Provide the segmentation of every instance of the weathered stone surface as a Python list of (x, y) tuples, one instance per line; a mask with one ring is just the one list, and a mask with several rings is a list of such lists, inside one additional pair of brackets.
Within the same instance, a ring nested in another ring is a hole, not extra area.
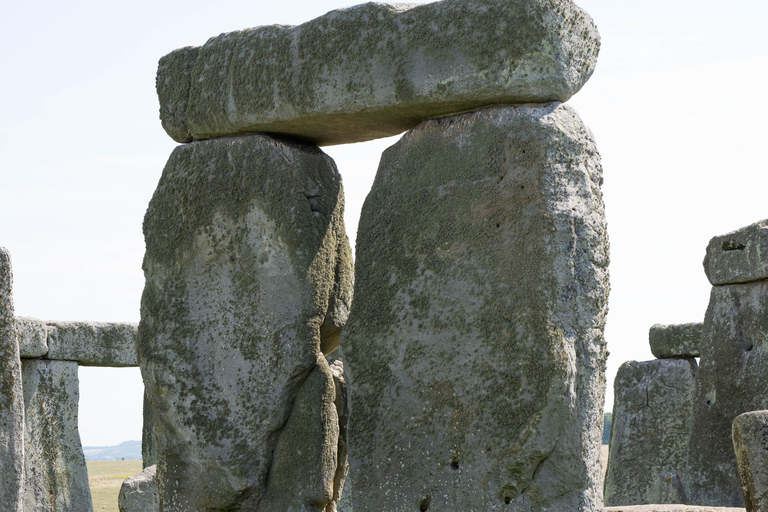
[(591, 134), (571, 107), (557, 103), (540, 106), (494, 108), (422, 123), (383, 154), (375, 182), (362, 211), (356, 251), (355, 302), (341, 342), (351, 395), (349, 441), (354, 512), (434, 510), (439, 511), (599, 511), (602, 507), (599, 452), (603, 418), (605, 347), (603, 335), (608, 289), (608, 245), (601, 192), (602, 168)]
[(693, 427), (688, 467), (692, 483), (688, 502), (711, 506), (744, 506), (731, 437), (732, 422), (738, 415), (748, 411), (768, 409), (768, 387), (764, 384), (768, 373), (768, 281), (713, 287), (704, 323), (699, 371), (696, 380)]
[(720, 285), (755, 281), (768, 278), (768, 219), (767, 219), (726, 234), (714, 237), (709, 242), (703, 264), (705, 272), (711, 284)]
[(651, 327), (649, 331), (649, 339), (651, 350), (654, 356), (658, 358), (683, 357), (699, 357), (703, 325), (702, 323), (688, 323), (668, 325), (656, 324)]
[(45, 356), (48, 352), (47, 339), (47, 329), (45, 321), (33, 318), (21, 317), (15, 317), (18, 339), (20, 356), (27, 358), (37, 358)]
[[(269, 484), (274, 452), (297, 396), (318, 389), (307, 382), (317, 365), (328, 367), (322, 352), (332, 350), (332, 338), (345, 321), (351, 297), (352, 269), (351, 253), (343, 225), (343, 195), (340, 177), (332, 160), (316, 147), (259, 135), (199, 142), (174, 149), (146, 214), (144, 228), (147, 250), (144, 262), (146, 282), (142, 300), (138, 345), (139, 359), (154, 418), (158, 447), (158, 489), (163, 510), (267, 510), (259, 505)], [(317, 467), (312, 478), (324, 480), (330, 470), (326, 465)], [(302, 488), (305, 497), (318, 488)], [(329, 504), (317, 502), (321, 509)]]
[(746, 413), (737, 416), (732, 425), (732, 436), (734, 449), (742, 491), (747, 512), (768, 512), (768, 411), (763, 410)]
[(77, 322), (48, 322), (48, 359), (77, 361), (80, 365), (89, 366), (124, 367), (138, 366), (135, 341), (138, 324), (128, 323)]
[(41, 359), (23, 359), (22, 365), (25, 418), (25, 457), (24, 512), (84, 512), (92, 510), (87, 471), (78, 429), (78, 403), (79, 397), (78, 366), (76, 362), (66, 361), (52, 361)]
[(24, 466), (24, 411), (21, 369), (12, 295), (12, 271), (10, 253), (4, 248), (0, 246), (0, 471), (0, 510), (12, 512), (20, 512), (22, 504), (22, 493)]
[(606, 506), (668, 503), (687, 504), (687, 457), (692, 425), (695, 385), (696, 361), (692, 359), (666, 359), (641, 362), (629, 361), (620, 367), (614, 382), (614, 403), (609, 454), (604, 493)]
[(154, 419), (148, 395), (145, 389), (143, 401), (143, 418), (142, 441), (142, 454), (143, 468), (156, 465), (158, 461), (157, 448), (157, 441), (154, 426)]
[(650, 505), (620, 506), (614, 507), (606, 507), (603, 512), (745, 512), (745, 508), (719, 507), (692, 506), (675, 504), (652, 504)]
[(357, 142), (396, 134), (413, 127), (423, 120), (491, 105), (536, 102), (565, 101), (581, 88), (593, 72), (599, 48), (599, 34), (590, 16), (569, 0), (447, 0), (425, 5), (369, 3), (335, 11), (296, 27), (275, 25), (222, 34), (198, 48), (182, 48), (160, 60), (157, 81), (161, 118), (166, 132), (179, 142), (243, 133), (268, 132), (292, 135), (323, 145)]
[(145, 468), (139, 473), (129, 476), (122, 484), (118, 497), (118, 505), (120, 512), (159, 512), (159, 501), (156, 478), (156, 466), (152, 465)]

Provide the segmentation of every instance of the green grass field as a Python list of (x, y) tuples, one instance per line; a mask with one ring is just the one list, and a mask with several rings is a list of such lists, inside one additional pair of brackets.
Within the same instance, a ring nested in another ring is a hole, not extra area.
[(142, 470), (142, 460), (136, 460), (119, 461), (86, 461), (94, 512), (119, 512), (118, 505), (118, 494), (123, 481), (129, 476)]

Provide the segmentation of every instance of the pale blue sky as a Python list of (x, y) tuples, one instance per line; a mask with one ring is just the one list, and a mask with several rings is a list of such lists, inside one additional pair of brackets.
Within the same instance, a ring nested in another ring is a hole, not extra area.
[[(271, 23), (296, 24), (355, 2), (344, 1), (255, 1), (17, 2), (4, 7), (0, 27), (2, 81), (0, 85), (0, 244), (11, 250), (15, 272), (16, 314), (54, 320), (137, 321), (143, 278), (140, 267), (143, 253), (142, 216), (168, 156), (176, 144), (161, 130), (154, 84), (157, 59), (177, 47), (200, 44), (222, 32)], [(610, 351), (608, 409), (612, 406), (612, 378), (622, 361), (651, 359), (646, 336), (651, 324), (702, 321), (710, 288), (701, 266), (707, 241), (713, 236), (768, 217), (765, 195), (768, 177), (764, 148), (768, 137), (766, 95), (768, 56), (763, 35), (768, 22), (768, 1), (680, 1), (585, 0), (578, 3), (594, 17), (602, 36), (602, 50), (595, 75), (571, 102), (595, 134), (605, 169), (604, 195), (611, 240), (611, 294), (607, 336)], [(81, 369), (81, 434), (85, 445), (111, 444), (141, 437), (141, 385), (137, 370)], [(328, 149), (344, 177), (348, 203), (347, 228), (353, 238), (359, 209), (372, 180), (380, 152), (396, 139)]]

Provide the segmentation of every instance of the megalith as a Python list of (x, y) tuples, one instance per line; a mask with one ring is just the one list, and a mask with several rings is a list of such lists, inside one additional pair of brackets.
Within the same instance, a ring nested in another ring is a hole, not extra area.
[(642, 362), (628, 361), (620, 367), (614, 382), (614, 400), (609, 455), (604, 490), (605, 506), (652, 504), (687, 504), (686, 488), (689, 483), (687, 471), (687, 457), (693, 418), (693, 407), (697, 364), (693, 358), (674, 359), (660, 359)]
[(601, 191), (602, 167), (592, 136), (573, 109), (557, 102), (539, 106), (496, 107), (424, 122), (383, 153), (375, 182), (362, 210), (356, 250), (355, 301), (341, 340), (350, 393), (349, 450), (354, 512), (471, 511), (507, 511), (594, 512), (602, 509), (599, 452), (602, 430), (606, 352), (603, 334), (608, 296), (608, 244)]
[(87, 512), (92, 510), (91, 497), (85, 460), (82, 449), (78, 427), (78, 405), (79, 395), (78, 366), (76, 362), (66, 361), (52, 361), (41, 359), (23, 359), (22, 364), (22, 376), (26, 427), (25, 440), (25, 474), (23, 508), (25, 512)]
[[(341, 180), (332, 160), (315, 146), (263, 135), (208, 140), (177, 147), (170, 157), (145, 216), (144, 229), (147, 250), (143, 265), (146, 278), (137, 343), (138, 356), (153, 416), (157, 447), (157, 481), (161, 511), (269, 510), (260, 504), (273, 490), (275, 473), (300, 475), (308, 483), (286, 482), (285, 510), (332, 510), (335, 473), (345, 466), (338, 458), (339, 429), (333, 378), (325, 355), (337, 347), (340, 328), (346, 320), (352, 292), (352, 257), (343, 225), (343, 195)], [(301, 418), (321, 453), (294, 459), (292, 468), (284, 468), (281, 456), (288, 447), (283, 438), (297, 438), (294, 418)]]
[(649, 330), (649, 340), (651, 351), (656, 358), (681, 358), (700, 357), (700, 350), (703, 324), (700, 322), (697, 323), (675, 324), (668, 325), (658, 324), (653, 325)]
[(4, 248), (0, 246), (0, 467), (2, 474), (0, 478), (0, 510), (18, 512), (22, 511), (22, 493), (24, 473), (24, 410), (21, 369), (12, 295), (12, 271), (10, 253)]
[(768, 411), (764, 410), (745, 413), (737, 416), (732, 425), (732, 437), (734, 449), (741, 486), (747, 512), (768, 512)]
[(25, 358), (36, 358), (45, 356), (48, 352), (47, 333), (47, 326), (45, 321), (33, 318), (23, 317), (16, 317), (16, 325), (18, 338), (20, 357)]
[(118, 506), (120, 512), (159, 512), (159, 501), (156, 478), (156, 465), (152, 465), (145, 468), (139, 473), (130, 476), (122, 483), (118, 498)]
[(156, 79), (161, 119), (166, 132), (178, 142), (257, 132), (281, 133), (324, 145), (356, 142), (395, 135), (428, 119), (491, 105), (565, 101), (582, 88), (594, 70), (599, 49), (599, 32), (589, 15), (570, 0), (445, 0), (422, 5), (369, 3), (337, 10), (298, 26), (273, 25), (222, 34), (202, 46), (178, 49), (161, 59)]

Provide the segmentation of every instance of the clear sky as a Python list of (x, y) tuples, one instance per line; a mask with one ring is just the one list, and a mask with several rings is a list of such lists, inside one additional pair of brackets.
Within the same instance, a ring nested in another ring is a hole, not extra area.
[[(138, 321), (143, 275), (140, 268), (144, 249), (140, 223), (163, 166), (175, 144), (160, 127), (154, 84), (157, 59), (178, 47), (201, 44), (222, 32), (266, 24), (299, 24), (330, 10), (351, 5), (354, 0), (246, 1), (47, 1), (14, 3), (4, 6), (0, 24), (0, 99), (0, 244), (10, 249), (14, 262), (16, 314), (54, 320)], [(764, 0), (702, 1), (674, 0), (576, 0), (594, 17), (602, 36), (602, 48), (596, 72), (585, 88), (570, 101), (593, 131), (602, 155), (605, 175), (604, 193), (611, 245), (611, 294), (607, 336), (609, 352), (607, 411), (612, 407), (612, 379), (622, 361), (651, 359), (647, 332), (651, 324), (702, 321), (711, 289), (700, 266), (709, 238), (768, 217), (766, 165), (768, 56), (763, 35), (768, 22), (768, 3)], [(81, 434), (84, 445), (114, 444), (141, 436), (141, 383), (138, 369), (112, 370), (81, 368)], [(372, 181), (381, 151), (397, 138), (355, 145), (326, 148), (343, 174), (347, 196), (347, 228), (353, 241), (360, 208)]]

